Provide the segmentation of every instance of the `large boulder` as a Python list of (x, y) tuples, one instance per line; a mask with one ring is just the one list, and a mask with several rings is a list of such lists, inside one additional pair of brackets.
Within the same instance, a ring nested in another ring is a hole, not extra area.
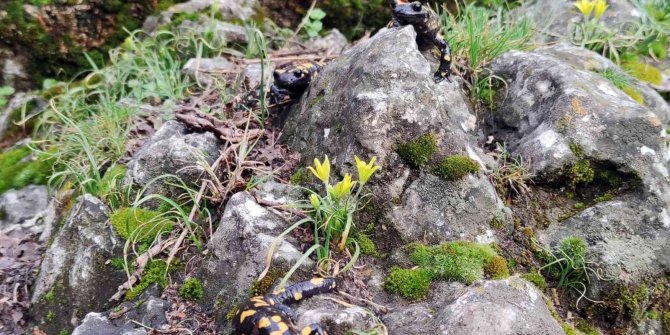
[(480, 281), (469, 287), (464, 293), (454, 300), (441, 304), (432, 304), (420, 303), (398, 308), (384, 316), (383, 320), (389, 329), (389, 334), (417, 335), (424, 334), (465, 335), (471, 334), (492, 335), (520, 335), (543, 334), (549, 335), (564, 334), (560, 325), (553, 317), (545, 302), (544, 296), (531, 284), (517, 277), (511, 277), (504, 280)]
[[(577, 191), (583, 194), (606, 191), (615, 196), (612, 200), (600, 203), (565, 221), (554, 224), (539, 233), (539, 241), (547, 247), (553, 247), (566, 236), (576, 236), (584, 238), (589, 246), (589, 256), (610, 280), (590, 280), (588, 297), (598, 298), (618, 287), (634, 287), (644, 282), (659, 279), (667, 273), (670, 262), (670, 212), (670, 189), (668, 165), (670, 158), (670, 149), (665, 143), (665, 125), (669, 117), (667, 104), (654, 93), (642, 89), (645, 104), (639, 103), (620, 90), (611, 82), (595, 72), (609, 68), (617, 72), (622, 71), (610, 63), (588, 51), (560, 45), (531, 52), (508, 52), (492, 63), (494, 74), (506, 80), (507, 94), (493, 114), (493, 127), (496, 138), (506, 142), (511, 154), (523, 157), (537, 181)], [(634, 87), (642, 87), (637, 83), (633, 82)]]
[[(415, 241), (425, 235), (433, 242), (461, 239), (475, 240), (477, 236), (485, 235), (490, 222), (495, 217), (505, 218), (505, 209), (485, 175), (474, 174), (457, 181), (445, 181), (430, 175), (431, 167), (445, 157), (456, 154), (467, 155), (483, 167), (487, 159), (475, 145), (475, 117), (456, 77), (438, 84), (432, 80), (431, 65), (418, 50), (415, 40), (416, 34), (411, 26), (382, 31), (370, 39), (348, 50), (341, 56), (326, 65), (288, 117), (284, 130), (288, 144), (309, 162), (316, 157), (329, 156), (339, 175), (353, 171), (354, 155), (365, 157), (377, 156), (378, 162), (382, 167), (379, 184), (372, 186), (380, 221), (388, 220), (400, 234), (403, 242)], [(395, 151), (398, 145), (415, 140), (430, 133), (436, 140), (436, 151), (423, 169), (416, 169), (402, 159)]]
[(33, 306), (31, 310), (32, 316), (41, 329), (49, 333), (56, 333), (64, 329), (73, 329), (90, 310), (99, 310), (107, 306), (108, 299), (116, 292), (116, 288), (126, 280), (125, 272), (114, 268), (106, 261), (123, 255), (123, 242), (116, 234), (108, 222), (109, 210), (105, 204), (93, 196), (86, 194), (78, 198), (71, 209), (63, 226), (46, 252), (33, 288), (31, 302)]
[(146, 194), (161, 194), (169, 196), (174, 196), (184, 191), (172, 185), (176, 181), (169, 179), (153, 180), (158, 177), (170, 174), (175, 175), (183, 180), (188, 185), (193, 185), (204, 175), (205, 171), (203, 164), (212, 164), (219, 155), (220, 142), (214, 134), (208, 132), (202, 133), (188, 133), (186, 125), (176, 121), (168, 121), (148, 140), (141, 147), (127, 165), (127, 171), (124, 183), (147, 188)]
[[(248, 291), (266, 266), (266, 259), (270, 247), (277, 236), (291, 225), (282, 216), (259, 205), (249, 193), (241, 192), (232, 196), (227, 204), (219, 225), (209, 242), (208, 247), (211, 252), (211, 257), (204, 262), (200, 275), (205, 289), (205, 301), (213, 302), (217, 318), (221, 323), (224, 330), (229, 329), (230, 325), (225, 316), (235, 305), (240, 303), (248, 297)], [(302, 255), (301, 250), (297, 248), (289, 237), (278, 244), (273, 257), (272, 268), (286, 270), (297, 262)], [(303, 263), (302, 268), (311, 270), (315, 263), (309, 259)], [(297, 273), (294, 277), (299, 277), (301, 273)]]

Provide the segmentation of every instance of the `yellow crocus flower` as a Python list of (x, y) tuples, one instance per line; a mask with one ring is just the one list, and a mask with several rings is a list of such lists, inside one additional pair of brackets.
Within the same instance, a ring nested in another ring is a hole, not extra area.
[(595, 10), (594, 15), (596, 19), (600, 19), (600, 18), (608, 8), (607, 2), (604, 0), (596, 0), (595, 5)]
[(323, 164), (316, 158), (314, 160), (314, 167), (307, 167), (315, 176), (326, 184), (328, 184), (329, 180), (330, 172), (330, 163), (327, 155), (326, 154)]
[(348, 172), (344, 177), (342, 181), (338, 182), (332, 189), (331, 191), (334, 197), (338, 199), (340, 199), (346, 195), (349, 194), (355, 182), (352, 181), (352, 177)]
[(310, 202), (314, 209), (318, 210), (320, 207), (320, 203), (319, 198), (316, 194), (312, 193), (309, 198)]
[(358, 174), (359, 180), (361, 184), (365, 184), (369, 179), (374, 172), (380, 169), (380, 167), (375, 165), (374, 164), (376, 160), (376, 156), (373, 156), (369, 163), (366, 163), (359, 158), (358, 156), (354, 156), (355, 158)]
[(591, 14), (593, 11), (595, 4), (593, 1), (589, 0), (579, 0), (574, 3), (574, 7), (575, 5), (583, 15), (588, 18)]

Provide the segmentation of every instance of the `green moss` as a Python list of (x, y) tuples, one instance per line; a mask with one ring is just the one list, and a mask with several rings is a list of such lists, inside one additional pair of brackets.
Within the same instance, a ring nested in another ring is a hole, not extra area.
[(64, 329), (62, 330), (57, 334), (60, 335), (70, 335), (70, 332), (67, 330)]
[(114, 165), (111, 169), (107, 170), (103, 177), (100, 180), (98, 187), (98, 196), (104, 197), (108, 195), (115, 190), (118, 184), (125, 175), (127, 170), (126, 166), (122, 164), (117, 164), (119, 165)]
[(509, 277), (510, 274), (506, 259), (502, 256), (496, 255), (490, 260), (488, 264), (485, 265), (484, 270), (485, 273), (489, 274), (492, 279), (503, 279)]
[(140, 208), (126, 207), (116, 211), (110, 216), (110, 221), (116, 232), (124, 239), (140, 243), (150, 243), (159, 235), (173, 230), (173, 223), (159, 212)]
[(462, 178), (469, 174), (473, 174), (479, 172), (480, 167), (478, 163), (469, 157), (462, 155), (453, 155), (442, 160), (432, 171), (433, 174), (445, 180), (457, 180)]
[(621, 90), (638, 103), (643, 106), (647, 106), (644, 100), (644, 96), (637, 90), (634, 88), (630, 86), (626, 86), (622, 88), (621, 89)]
[(661, 71), (657, 68), (648, 64), (638, 61), (628, 61), (621, 64), (622, 68), (631, 75), (637, 78), (642, 81), (657, 85), (661, 85), (662, 81), (662, 76)]
[(579, 335), (577, 331), (570, 325), (566, 323), (562, 322), (562, 327), (566, 335)]
[(134, 300), (149, 287), (154, 284), (156, 284), (162, 288), (166, 287), (168, 283), (166, 275), (167, 271), (167, 263), (162, 260), (153, 260), (146, 266), (145, 271), (140, 280), (135, 286), (126, 293), (125, 298), (128, 302)]
[(664, 313), (661, 321), (663, 326), (663, 329), (666, 334), (670, 333), (670, 312), (665, 312), (667, 313)]
[(492, 278), (502, 278), (508, 276), (509, 272), (506, 261), (501, 257), (497, 255), (495, 251), (490, 245), (468, 242), (451, 242), (431, 247), (420, 244), (412, 245), (413, 250), (410, 254), (410, 258), (414, 264), (429, 271), (434, 279), (447, 280), (454, 280), (463, 282), (467, 284), (471, 284), (475, 281), (481, 279), (486, 275)]
[(540, 289), (543, 290), (547, 289), (547, 284), (545, 278), (540, 274), (536, 272), (532, 272), (530, 273), (526, 273), (521, 275), (522, 278), (530, 282)]
[(48, 313), (46, 315), (46, 321), (49, 322), (54, 321), (55, 319), (55, 313), (52, 311), (48, 311)]
[(570, 167), (569, 172), (573, 187), (579, 184), (589, 184), (594, 180), (595, 176), (595, 172), (592, 167), (590, 161), (586, 157), (582, 147), (574, 143), (570, 144), (570, 148), (577, 158), (577, 161)]
[(659, 315), (657, 311), (655, 310), (651, 310), (647, 312), (647, 318), (651, 320), (657, 320), (659, 319)]
[(490, 227), (496, 230), (500, 230), (504, 229), (506, 224), (505, 220), (497, 216), (495, 216), (491, 219), (490, 223)]
[(123, 257), (119, 257), (111, 259), (109, 265), (113, 267), (114, 269), (123, 270), (125, 269), (125, 261)]
[(55, 294), (53, 286), (44, 296), (45, 301), (49, 302), (53, 302), (55, 298)]
[(30, 148), (23, 146), (0, 154), (0, 194), (10, 189), (19, 189), (32, 184), (41, 185), (46, 184), (51, 173), (53, 165), (53, 159), (47, 154), (41, 154), (31, 160), (31, 152)]
[(597, 203), (603, 202), (610, 201), (614, 199), (614, 196), (609, 192), (608, 192), (596, 197), (595, 196), (594, 201)]
[(285, 272), (284, 271), (273, 268), (266, 275), (263, 279), (254, 281), (251, 285), (249, 289), (249, 297), (265, 295), (269, 293), (273, 289), (273, 285), (280, 279), (284, 276)]
[(575, 328), (585, 335), (600, 335), (600, 333), (596, 328), (592, 326), (585, 320), (581, 319), (577, 319), (575, 323)]
[[(360, 254), (367, 255), (375, 257), (379, 256), (379, 253), (377, 247), (373, 241), (365, 234), (359, 233), (353, 239), (349, 239), (352, 241), (356, 241), (360, 249)], [(350, 250), (354, 250), (353, 246), (352, 244)], [(349, 243), (349, 241), (346, 242)]]
[(432, 281), (430, 272), (423, 269), (405, 269), (394, 267), (389, 274), (384, 284), (384, 288), (389, 292), (396, 293), (409, 300), (419, 300), (425, 298), (427, 295)]
[(310, 183), (312, 180), (311, 175), (308, 170), (302, 167), (301, 166), (290, 178), (290, 183), (294, 185), (302, 185)]
[(395, 152), (402, 158), (414, 167), (422, 167), (428, 162), (437, 150), (437, 140), (434, 134), (425, 134), (411, 141), (410, 141), (396, 145)]
[(201, 300), (204, 294), (204, 291), (202, 283), (199, 279), (195, 278), (189, 278), (184, 281), (182, 286), (179, 290), (179, 295), (183, 298), (189, 300), (197, 301)]
[(631, 289), (627, 287), (623, 289), (620, 295), (623, 305), (635, 323), (639, 323), (643, 318), (645, 314), (646, 310), (646, 303), (650, 296), (650, 292), (646, 284), (640, 284), (636, 289), (631, 291)]
[(235, 316), (239, 310), (239, 309), (238, 305), (234, 305), (234, 306), (230, 308), (226, 314), (226, 318), (227, 320), (232, 321)]

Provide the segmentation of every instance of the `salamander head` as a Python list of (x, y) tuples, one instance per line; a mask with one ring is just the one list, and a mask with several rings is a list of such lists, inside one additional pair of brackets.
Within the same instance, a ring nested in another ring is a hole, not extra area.
[(428, 19), (430, 14), (428, 8), (425, 7), (418, 1), (411, 2), (395, 1), (392, 6), (392, 14), (395, 19), (402, 25), (406, 25), (410, 24), (412, 25), (425, 23)]

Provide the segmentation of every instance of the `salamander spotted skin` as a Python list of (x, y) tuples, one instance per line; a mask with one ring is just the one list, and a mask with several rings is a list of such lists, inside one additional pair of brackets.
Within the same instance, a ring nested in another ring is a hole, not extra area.
[(304, 92), (314, 77), (317, 76), (324, 64), (324, 63), (316, 61), (310, 61), (298, 64), (292, 64), (275, 70), (273, 74), (274, 78), (274, 83), (271, 88), (272, 98), (272, 103), (275, 104), (282, 101), (287, 97), (294, 99), (300, 97)]
[(266, 296), (257, 296), (251, 298), (239, 306), (238, 311), (232, 321), (235, 335), (328, 335), (319, 324), (313, 324), (308, 326), (299, 331), (294, 327), (295, 317), (293, 312), (287, 305), (318, 294), (333, 292), (337, 286), (334, 278), (314, 278), (313, 279), (295, 284)]
[(443, 37), (441, 33), (442, 27), (439, 16), (432, 9), (418, 1), (411, 2), (402, 0), (389, 0), (392, 7), (392, 20), (389, 24), (389, 27), (398, 27), (412, 24), (417, 34), (416, 40), (420, 50), (423, 51), (437, 47), (440, 52), (440, 62), (438, 70), (434, 74), (433, 78), (437, 83), (445, 79), (449, 80), (451, 72), (451, 54), (449, 44)]

